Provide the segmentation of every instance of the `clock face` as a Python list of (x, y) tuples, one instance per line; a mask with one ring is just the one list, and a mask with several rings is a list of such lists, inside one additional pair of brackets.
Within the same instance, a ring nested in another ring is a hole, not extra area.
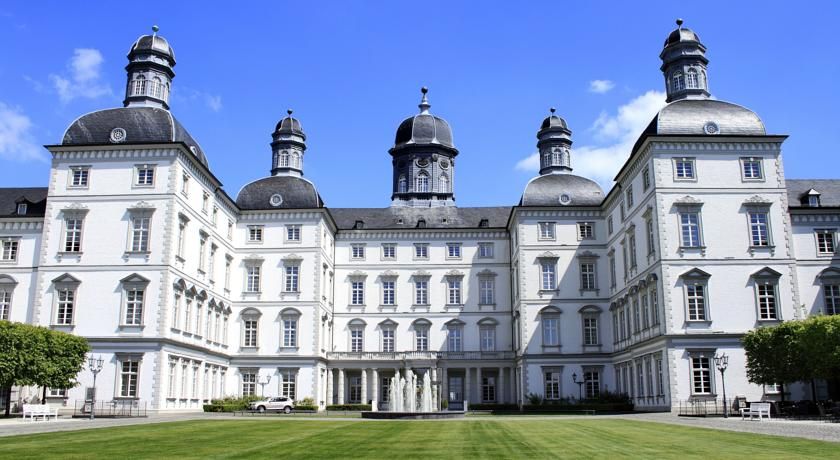
[(422, 159), (417, 160), (417, 165), (421, 167), (425, 167), (428, 166), (429, 162), (429, 160), (425, 158), (420, 158)]
[(441, 168), (444, 169), (448, 169), (449, 167), (449, 161), (444, 159), (439, 162)]

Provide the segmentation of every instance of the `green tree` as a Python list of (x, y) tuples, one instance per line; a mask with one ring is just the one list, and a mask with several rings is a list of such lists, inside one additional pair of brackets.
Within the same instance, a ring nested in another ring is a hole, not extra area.
[(822, 379), (828, 381), (832, 399), (836, 397), (840, 389), (840, 315), (828, 316), (818, 315), (802, 321), (802, 328), (799, 340), (804, 351), (802, 358), (805, 366), (809, 370), (811, 379)]
[(69, 388), (75, 385), (75, 377), (82, 368), (89, 346), (85, 338), (41, 327), (5, 321), (0, 321), (0, 388), (7, 389), (6, 414), (8, 416), (11, 408), (10, 392), (13, 386), (33, 385), (56, 388)]
[(746, 367), (748, 380), (753, 383), (764, 385), (771, 385), (778, 384), (782, 385), (782, 399), (784, 400), (784, 385), (812, 378), (809, 370), (805, 364), (803, 357), (805, 351), (802, 345), (801, 338), (802, 323), (797, 321), (789, 321), (774, 327), (764, 327), (749, 332), (741, 339), (746, 353)]

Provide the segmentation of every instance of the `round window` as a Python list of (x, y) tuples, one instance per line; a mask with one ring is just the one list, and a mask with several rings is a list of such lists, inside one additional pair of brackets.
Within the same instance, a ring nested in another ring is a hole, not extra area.
[(569, 195), (567, 194), (561, 194), (559, 198), (559, 200), (560, 204), (567, 205), (571, 202), (571, 199)]
[(718, 125), (714, 122), (710, 121), (705, 124), (703, 129), (705, 133), (710, 135), (715, 134), (719, 134), (720, 131)]
[(113, 143), (121, 143), (125, 141), (126, 137), (126, 131), (122, 128), (114, 128), (110, 134), (110, 141)]
[(278, 194), (273, 194), (270, 198), (270, 204), (275, 207), (276, 207), (280, 206), (283, 202), (283, 200), (282, 195)]

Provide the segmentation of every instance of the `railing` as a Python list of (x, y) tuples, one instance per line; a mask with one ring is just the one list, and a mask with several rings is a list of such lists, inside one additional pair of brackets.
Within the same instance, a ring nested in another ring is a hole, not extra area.
[[(696, 400), (683, 400), (679, 401), (679, 409), (678, 416), (685, 416), (702, 417), (711, 416), (724, 416), (724, 404), (722, 399), (698, 399)], [(732, 415), (731, 408), (728, 414)], [(731, 400), (727, 401), (731, 404)]]
[[(95, 417), (115, 418), (132, 417), (147, 417), (147, 403), (135, 400), (113, 400), (111, 401), (95, 401), (93, 408)], [(86, 417), (90, 415), (91, 411), (91, 401), (76, 400), (73, 417)]]
[(490, 351), (492, 352), (478, 351), (452, 352), (445, 351), (411, 351), (407, 352), (327, 352), (327, 358), (333, 360), (341, 360), (364, 361), (368, 360), (377, 361), (427, 360), (509, 360), (514, 359), (514, 353), (511, 351)]

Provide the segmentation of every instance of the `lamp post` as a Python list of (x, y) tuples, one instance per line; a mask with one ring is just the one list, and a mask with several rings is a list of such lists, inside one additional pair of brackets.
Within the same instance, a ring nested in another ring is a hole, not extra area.
[(583, 399), (582, 398), (582, 386), (585, 382), (583, 380), (579, 381), (577, 379), (577, 374), (573, 372), (572, 378), (573, 376), (573, 383), (577, 384), (579, 388), (579, 400)]
[(725, 381), (725, 372), (728, 366), (728, 357), (725, 353), (721, 355), (715, 354), (713, 359), (716, 367), (719, 371), (721, 375), (721, 379), (723, 394), (723, 405), (724, 417), (728, 419), (728, 411), (726, 398)]
[(271, 380), (272, 376), (271, 375), (267, 375), (264, 380), (261, 378), (259, 383), (262, 387), (262, 396), (265, 396), (265, 386), (269, 384)]
[(99, 372), (101, 372), (104, 362), (104, 360), (100, 357), (95, 357), (91, 355), (88, 360), (88, 369), (92, 372), (93, 376), (93, 385), (92, 389), (91, 402), (90, 415), (89, 420), (94, 420), (95, 416), (96, 385), (96, 378)]

